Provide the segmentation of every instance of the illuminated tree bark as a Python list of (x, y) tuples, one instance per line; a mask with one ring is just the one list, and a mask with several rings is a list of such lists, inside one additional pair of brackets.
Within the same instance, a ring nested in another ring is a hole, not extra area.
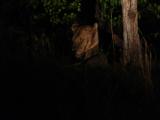
[(141, 63), (141, 46), (138, 31), (138, 19), (137, 4), (137, 0), (121, 0), (122, 7), (123, 19), (123, 35), (124, 39), (123, 48), (123, 55), (124, 63), (125, 65), (130, 63), (136, 65), (140, 65)]

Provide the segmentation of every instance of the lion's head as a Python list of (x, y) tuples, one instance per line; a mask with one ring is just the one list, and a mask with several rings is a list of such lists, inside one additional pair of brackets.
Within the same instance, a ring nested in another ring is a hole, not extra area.
[(86, 59), (90, 57), (91, 56), (96, 53), (97, 50), (98, 52), (98, 46), (99, 42), (98, 37), (98, 24), (96, 23), (93, 25), (86, 25), (82, 26), (77, 24), (73, 24), (72, 26), (73, 36), (72, 40), (73, 44), (73, 47), (72, 48), (75, 53), (75, 57), (78, 59)]

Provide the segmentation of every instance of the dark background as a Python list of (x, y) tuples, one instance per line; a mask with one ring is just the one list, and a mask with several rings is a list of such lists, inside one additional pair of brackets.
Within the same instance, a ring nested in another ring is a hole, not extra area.
[[(14, 119), (30, 119), (33, 115), (35, 119), (43, 117), (45, 119), (49, 118), (68, 119), (82, 119), (86, 118), (91, 119), (95, 118), (100, 119), (129, 119), (129, 120), (138, 118), (142, 119), (147, 118), (153, 119), (158, 117), (160, 111), (159, 78), (160, 67), (159, 60), (159, 54), (160, 44), (159, 37), (153, 39), (152, 36), (146, 36), (151, 33), (159, 32), (159, 21), (155, 19), (151, 13), (144, 13), (143, 20), (139, 22), (140, 27), (142, 30), (148, 41), (153, 46), (153, 58), (156, 58), (154, 65), (153, 63), (152, 77), (154, 86), (152, 91), (149, 91), (147, 95), (145, 94), (143, 81), (137, 70), (133, 67), (128, 67), (124, 70), (122, 66), (118, 64), (114, 67), (111, 65), (106, 66), (106, 68), (87, 68), (82, 65), (75, 67), (68, 66), (75, 62), (72, 57), (71, 44), (72, 33), (67, 25), (61, 25), (52, 27), (48, 16), (36, 22), (33, 21), (32, 14), (35, 14), (31, 6), (27, 6), (27, 0), (4, 0), (0, 0), (0, 49), (1, 71), (0, 84), (1, 92), (0, 96), (1, 102), (0, 111), (0, 119)], [(91, 24), (96, 21), (93, 16), (94, 12), (93, 2), (90, 0), (86, 4), (82, 3), (82, 13), (78, 16), (85, 18), (82, 20), (78, 20), (83, 24)], [(39, 49), (35, 52), (36, 43), (32, 40), (35, 34), (40, 37), (44, 32), (52, 41), (52, 35), (56, 35), (56, 41), (53, 42), (54, 49), (50, 53), (47, 47), (45, 49), (41, 45), (37, 45)], [(40, 6), (39, 11), (44, 11)], [(85, 9), (89, 9), (87, 13)]]

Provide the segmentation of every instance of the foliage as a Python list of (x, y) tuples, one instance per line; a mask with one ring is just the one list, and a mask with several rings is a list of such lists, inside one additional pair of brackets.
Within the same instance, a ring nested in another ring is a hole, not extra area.
[(144, 12), (148, 12), (151, 13), (155, 15), (157, 19), (160, 19), (160, 4), (157, 4), (157, 2), (147, 2), (147, 0), (140, 0), (139, 2), (139, 6), (140, 10), (139, 10), (141, 14), (141, 16)]
[[(142, 22), (142, 25), (140, 25), (144, 32), (146, 31), (147, 35), (144, 36), (146, 37), (153, 40), (159, 39), (160, 34), (159, 32), (159, 28), (158, 24), (160, 19), (160, 2), (156, 1), (140, 0), (138, 1), (139, 5), (139, 20), (141, 24)], [(150, 28), (151, 29), (147, 29), (146, 26)]]
[[(81, 0), (73, 0), (69, 1), (65, 0), (39, 0), (41, 1), (34, 0), (30, 0), (31, 4), (32, 4), (34, 9), (36, 9), (39, 4), (42, 4), (42, 7), (44, 7), (45, 13), (43, 14), (46, 14), (50, 16), (50, 22), (52, 22), (54, 24), (61, 24), (68, 23), (66, 24), (73, 22), (77, 15), (80, 11), (81, 4)], [(100, 0), (101, 16), (104, 21), (108, 21), (107, 22), (112, 20), (113, 26), (119, 26), (121, 23), (121, 4), (121, 0)], [(145, 11), (148, 11), (152, 13), (156, 16), (157, 19), (160, 19), (160, 4), (156, 4), (158, 3), (153, 1), (153, 2), (146, 0), (138, 0), (139, 8), (139, 18), (141, 18), (141, 17)]]
[(121, 25), (122, 16), (121, 13), (121, 1), (119, 0), (100, 0), (101, 14), (101, 18), (102, 16), (103, 21), (107, 22), (108, 24), (112, 24), (113, 27), (120, 27)]
[(54, 24), (58, 24), (69, 23), (75, 19), (77, 14), (80, 10), (80, 0), (75, 0), (71, 2), (70, 2), (66, 0), (41, 0), (41, 2), (42, 2), (45, 9), (45, 11), (50, 17), (50, 21)]

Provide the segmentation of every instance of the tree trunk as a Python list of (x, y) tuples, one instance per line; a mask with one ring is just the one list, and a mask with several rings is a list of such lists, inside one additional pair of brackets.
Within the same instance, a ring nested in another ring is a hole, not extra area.
[(138, 19), (137, 4), (137, 0), (121, 0), (122, 4), (123, 22), (123, 35), (124, 39), (123, 46), (123, 50), (124, 64), (130, 64), (130, 63), (135, 66), (142, 69), (140, 69), (145, 81), (145, 89), (146, 95), (149, 95), (150, 92), (152, 92), (152, 88), (151, 73), (151, 58), (150, 53), (148, 56), (146, 49), (147, 49), (147, 45), (145, 45), (143, 53), (144, 54), (142, 57), (142, 45), (141, 45), (139, 36), (138, 31)]
[(138, 19), (137, 4), (137, 0), (122, 0), (122, 5), (123, 21), (123, 35), (124, 39), (123, 48), (124, 63), (125, 65), (130, 63), (136, 65), (141, 65), (141, 46), (138, 31)]

